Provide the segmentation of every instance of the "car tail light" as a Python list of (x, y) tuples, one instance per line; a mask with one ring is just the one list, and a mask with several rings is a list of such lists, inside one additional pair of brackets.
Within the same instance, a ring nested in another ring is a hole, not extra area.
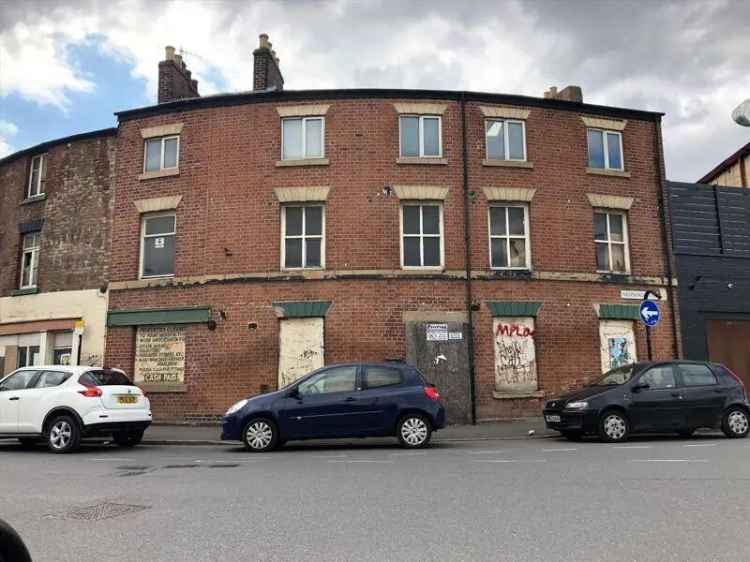
[(732, 376), (743, 389), (743, 390), (747, 390), (745, 388), (744, 382), (740, 379), (741, 378), (737, 375), (730, 369), (725, 365), (722, 365), (725, 370)]
[(77, 391), (85, 397), (101, 397), (102, 393), (101, 389), (97, 387), (88, 387), (84, 390)]
[(423, 389), (425, 394), (429, 399), (434, 400), (436, 401), (440, 399), (440, 395), (436, 388), (432, 386), (425, 386)]

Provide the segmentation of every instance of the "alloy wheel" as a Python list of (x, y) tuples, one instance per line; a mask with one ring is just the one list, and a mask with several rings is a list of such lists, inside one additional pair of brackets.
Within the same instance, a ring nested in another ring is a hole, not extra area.
[(247, 427), (246, 434), (246, 442), (252, 449), (261, 450), (268, 448), (273, 439), (273, 430), (267, 422), (259, 420), (252, 423)]
[(65, 449), (70, 443), (72, 436), (72, 426), (65, 420), (59, 420), (54, 424), (50, 430), (49, 440), (52, 447), (58, 450)]
[(423, 419), (416, 417), (410, 417), (404, 421), (401, 427), (401, 436), (406, 443), (411, 446), (417, 446), (422, 444), (427, 439), (428, 433), (428, 428), (426, 423)]
[(744, 435), (748, 430), (748, 426), (749, 424), (747, 415), (744, 412), (737, 410), (730, 413), (727, 419), (727, 424), (730, 430), (736, 435)]
[(613, 441), (618, 441), (623, 439), (627, 431), (626, 421), (618, 414), (610, 414), (605, 419), (603, 425), (604, 431), (607, 437)]

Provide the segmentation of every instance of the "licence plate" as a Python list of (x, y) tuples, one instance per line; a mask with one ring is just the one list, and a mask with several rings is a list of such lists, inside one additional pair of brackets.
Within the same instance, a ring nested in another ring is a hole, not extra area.
[(561, 421), (561, 417), (558, 415), (546, 415), (545, 418), (547, 422), (558, 423)]
[(137, 401), (137, 397), (135, 396), (118, 396), (118, 403), (121, 404), (135, 404)]

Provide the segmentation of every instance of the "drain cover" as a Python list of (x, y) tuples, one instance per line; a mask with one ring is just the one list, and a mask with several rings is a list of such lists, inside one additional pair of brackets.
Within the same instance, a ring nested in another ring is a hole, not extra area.
[(96, 505), (78, 508), (61, 514), (45, 516), (51, 518), (67, 519), (83, 521), (99, 521), (118, 517), (129, 514), (140, 512), (149, 509), (150, 506), (122, 504), (108, 502), (104, 502)]

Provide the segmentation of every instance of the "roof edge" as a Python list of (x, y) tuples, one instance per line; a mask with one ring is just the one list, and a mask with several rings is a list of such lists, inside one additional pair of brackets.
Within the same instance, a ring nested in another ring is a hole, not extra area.
[(0, 159), (0, 166), (28, 154), (33, 153), (41, 152), (59, 144), (93, 138), (100, 136), (114, 136), (117, 132), (117, 127), (111, 127), (67, 136), (43, 142), (33, 146), (15, 152)]
[(430, 99), (479, 102), (549, 108), (597, 115), (653, 121), (660, 120), (664, 113), (575, 102), (551, 98), (541, 98), (529, 96), (506, 94), (465, 91), (438, 90), (390, 89), (325, 89), (321, 90), (291, 90), (229, 93), (178, 100), (166, 103), (115, 112), (118, 119), (122, 121), (180, 111), (268, 102), (340, 99), (375, 98), (384, 99)]
[(744, 145), (727, 158), (721, 162), (710, 171), (699, 179), (696, 183), (708, 183), (717, 176), (725, 171), (741, 158), (750, 153), (750, 141)]

